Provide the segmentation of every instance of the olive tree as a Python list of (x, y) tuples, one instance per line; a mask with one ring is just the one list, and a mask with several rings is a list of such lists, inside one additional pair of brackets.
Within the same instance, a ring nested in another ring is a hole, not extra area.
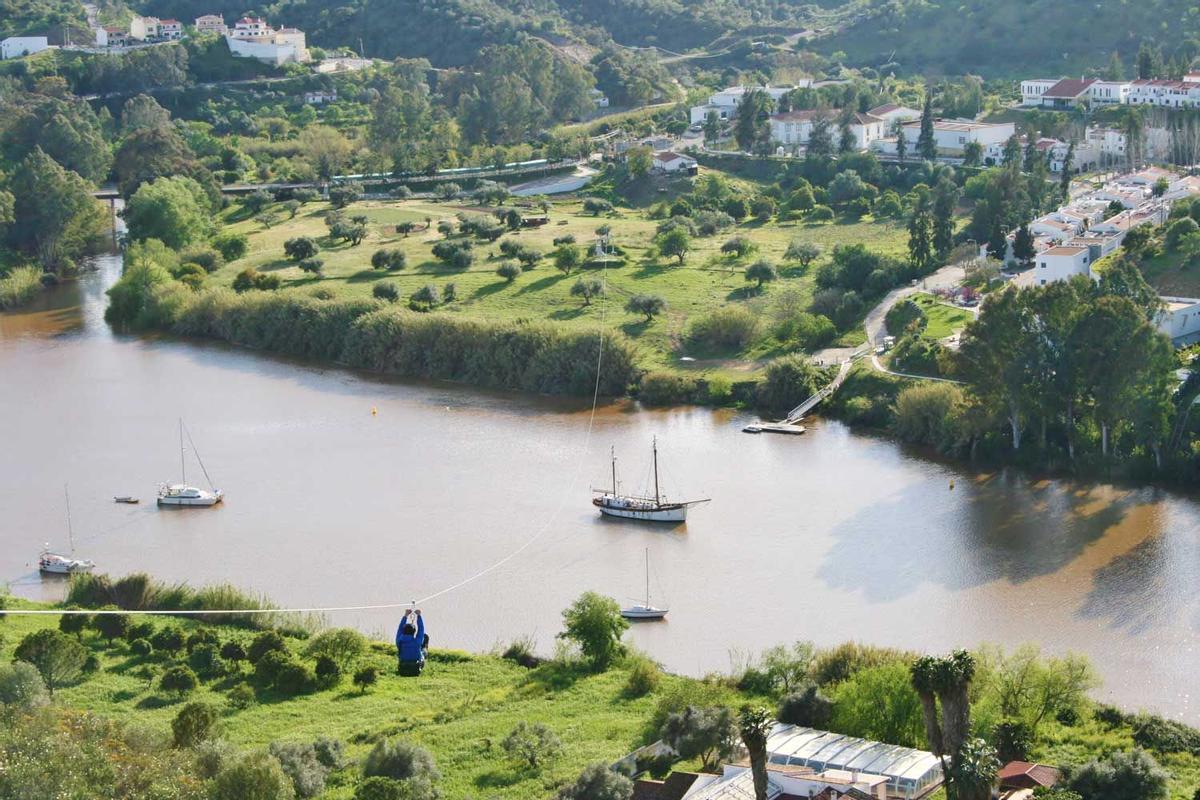
[(604, 285), (600, 280), (592, 278), (580, 278), (572, 287), (570, 291), (571, 296), (580, 297), (583, 301), (585, 306), (590, 305), (592, 298), (602, 296), (606, 293)]
[(509, 758), (526, 765), (531, 769), (535, 770), (562, 754), (563, 748), (562, 742), (554, 732), (542, 723), (531, 724), (525, 721), (520, 721), (501, 743), (501, 747)]
[(650, 322), (654, 316), (661, 314), (666, 307), (666, 302), (661, 296), (644, 294), (640, 294), (632, 297), (626, 304), (626, 310), (632, 313), (638, 313), (644, 315), (646, 322)]
[(560, 790), (556, 800), (630, 800), (633, 795), (633, 782), (629, 777), (613, 770), (603, 763), (598, 763), (585, 768), (574, 782)]
[(667, 717), (660, 732), (661, 738), (684, 759), (700, 758), (703, 770), (710, 771), (724, 758), (732, 752), (737, 734), (731, 709), (723, 707), (700, 708), (689, 706), (684, 711), (671, 714)]
[(323, 656), (330, 658), (344, 671), (349, 669), (367, 650), (367, 641), (365, 636), (355, 630), (347, 628), (338, 628), (323, 631), (308, 641), (305, 652), (309, 657), (316, 658)]

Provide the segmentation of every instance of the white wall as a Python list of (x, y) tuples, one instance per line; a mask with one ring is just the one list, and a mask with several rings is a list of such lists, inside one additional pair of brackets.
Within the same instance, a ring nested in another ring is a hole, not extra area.
[(1033, 280), (1039, 285), (1046, 284), (1061, 280), (1065, 280), (1075, 275), (1090, 275), (1090, 263), (1089, 250), (1081, 249), (1078, 254), (1070, 255), (1048, 255), (1049, 251), (1036, 255)]
[(48, 39), (44, 37), (9, 37), (0, 42), (0, 58), (7, 59), (17, 58), (37, 53), (49, 48)]

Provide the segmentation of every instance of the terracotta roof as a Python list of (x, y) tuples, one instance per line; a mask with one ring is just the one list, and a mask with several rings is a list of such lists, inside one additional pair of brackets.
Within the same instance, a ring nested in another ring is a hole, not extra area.
[(676, 160), (685, 159), (689, 159), (687, 157), (672, 151), (662, 151), (655, 154), (654, 158), (659, 161), (666, 163), (670, 163)]
[(771, 116), (771, 120), (783, 122), (798, 122), (811, 120), (830, 116), (830, 112), (825, 109), (804, 109), (778, 113)]
[(1002, 787), (1030, 788), (1034, 785), (1048, 787), (1054, 786), (1061, 777), (1060, 771), (1056, 768), (1041, 764), (1019, 761), (1013, 761), (1003, 767), (998, 774), (998, 778)]
[(1083, 246), (1061, 245), (1045, 251), (1042, 255), (1055, 256), (1074, 256), (1086, 251), (1090, 248)]
[(700, 774), (692, 772), (672, 772), (664, 781), (664, 790), (660, 800), (681, 800), (700, 776)]
[(1093, 79), (1064, 79), (1059, 81), (1044, 92), (1041, 97), (1048, 98), (1075, 99), (1086, 91), (1096, 81)]
[(893, 103), (887, 103), (868, 110), (869, 114), (877, 116), (901, 109), (901, 106)]

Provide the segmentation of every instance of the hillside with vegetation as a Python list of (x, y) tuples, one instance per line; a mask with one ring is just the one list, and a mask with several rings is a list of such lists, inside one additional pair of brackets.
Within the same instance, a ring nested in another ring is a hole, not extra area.
[[(749, 712), (907, 747), (926, 748), (931, 735), (947, 748), (953, 769), (969, 770), (985, 789), (1001, 762), (1031, 758), (1065, 767), (1070, 794), (1055, 794), (1056, 800), (1191, 800), (1200, 782), (1200, 731), (1152, 715), (1127, 713), (1087, 698), (1098, 683), (1089, 662), (1077, 655), (1043, 656), (1031, 645), (1006, 651), (991, 645), (941, 658), (856, 643), (821, 649), (801, 640), (738, 661), (731, 673), (695, 678), (672, 675), (629, 647), (615, 601), (587, 592), (563, 613), (562, 641), (551, 659), (535, 654), (530, 640), (519, 639), (486, 655), (434, 649), (420, 677), (397, 676), (394, 647), (349, 630), (278, 615), (208, 619), (80, 614), (0, 617), (0, 797), (101, 797), (117, 800), (295, 800), (465, 800), (472, 797), (626, 800), (632, 783), (607, 767), (641, 746), (662, 738), (678, 756), (638, 760), (636, 772), (660, 776), (672, 769), (713, 770), (736, 756)], [(194, 590), (135, 575), (113, 581), (102, 575), (73, 581), (68, 608), (192, 609), (263, 608), (263, 602), (228, 586)], [(8, 610), (50, 608), (0, 595)]]

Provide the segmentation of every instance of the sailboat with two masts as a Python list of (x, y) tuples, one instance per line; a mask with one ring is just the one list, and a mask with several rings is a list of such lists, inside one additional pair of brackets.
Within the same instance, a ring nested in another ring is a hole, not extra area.
[(186, 459), (184, 443), (185, 429), (181, 418), (179, 424), (179, 440), (181, 464), (181, 482), (177, 484), (160, 484), (157, 503), (161, 506), (206, 507), (215, 505), (223, 500), (223, 492), (212, 486), (212, 482), (188, 432), (188, 440), (204, 475), (211, 488), (207, 490), (187, 485), (186, 474)]
[(645, 496), (620, 494), (617, 478), (615, 451), (612, 457), (612, 490), (594, 490), (593, 504), (602, 514), (617, 517), (649, 521), (676, 522), (685, 521), (689, 507), (710, 501), (706, 498), (686, 501), (669, 501), (660, 489), (656, 438), (652, 446), (654, 489), (653, 496)]
[(74, 559), (74, 551), (73, 528), (70, 511), (69, 490), (64, 485), (70, 552), (68, 556), (52, 551), (48, 542), (39, 556), (38, 564), (40, 573), (59, 575), (70, 575), (90, 572), (95, 566), (94, 561)]

